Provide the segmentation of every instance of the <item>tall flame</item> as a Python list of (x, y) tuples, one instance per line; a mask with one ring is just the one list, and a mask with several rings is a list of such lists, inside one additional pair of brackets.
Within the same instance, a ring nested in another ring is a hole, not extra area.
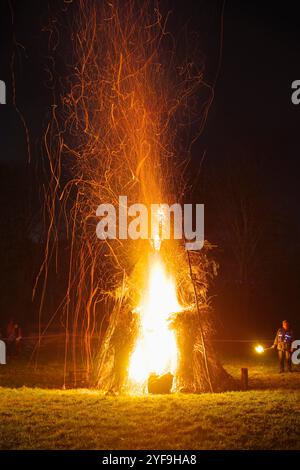
[(151, 258), (147, 288), (141, 304), (137, 310), (140, 315), (141, 324), (139, 336), (129, 364), (129, 378), (138, 385), (143, 385), (151, 373), (155, 373), (159, 375), (168, 372), (175, 373), (177, 365), (177, 346), (174, 332), (169, 327), (169, 319), (171, 314), (180, 310), (181, 308), (177, 298), (175, 284), (172, 278), (167, 275), (164, 265), (159, 253), (155, 253)]

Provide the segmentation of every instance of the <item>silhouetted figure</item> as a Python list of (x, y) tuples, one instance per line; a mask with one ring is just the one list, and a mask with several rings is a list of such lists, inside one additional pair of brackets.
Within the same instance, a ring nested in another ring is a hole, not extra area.
[(292, 351), (293, 333), (287, 320), (282, 321), (282, 327), (278, 329), (272, 348), (277, 348), (278, 352), (278, 356), (280, 369), (280, 373), (283, 373), (285, 364), (286, 363), (288, 372), (291, 372), (291, 359)]
[(21, 346), (22, 335), (22, 331), (18, 323), (12, 319), (8, 323), (7, 327), (6, 334), (7, 354), (10, 356), (19, 354)]

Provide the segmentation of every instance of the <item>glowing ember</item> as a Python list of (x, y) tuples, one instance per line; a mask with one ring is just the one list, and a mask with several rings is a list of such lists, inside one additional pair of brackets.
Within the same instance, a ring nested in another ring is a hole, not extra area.
[(260, 354), (264, 352), (264, 347), (261, 345), (259, 345), (255, 347), (256, 352)]
[(172, 279), (167, 275), (162, 261), (158, 252), (152, 257), (149, 272), (148, 284), (142, 304), (138, 308), (141, 318), (141, 329), (136, 346), (131, 358), (129, 369), (129, 378), (133, 380), (136, 384), (142, 385), (148, 378), (150, 373), (162, 374), (168, 372), (175, 373), (177, 364), (177, 347), (174, 333), (169, 327), (168, 321), (171, 314), (181, 310), (177, 298), (175, 285)]

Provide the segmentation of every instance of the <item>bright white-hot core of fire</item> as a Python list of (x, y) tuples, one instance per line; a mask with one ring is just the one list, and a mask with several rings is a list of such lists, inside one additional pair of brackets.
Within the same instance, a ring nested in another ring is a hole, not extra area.
[(137, 309), (140, 315), (140, 332), (133, 352), (130, 359), (129, 368), (129, 378), (138, 384), (143, 384), (148, 378), (151, 373), (160, 375), (168, 372), (175, 373), (177, 366), (178, 355), (175, 334), (170, 328), (169, 323), (170, 315), (181, 310), (176, 293), (176, 286), (173, 279), (166, 272), (164, 264), (158, 252), (156, 252), (152, 257), (150, 261), (147, 286), (140, 304)]

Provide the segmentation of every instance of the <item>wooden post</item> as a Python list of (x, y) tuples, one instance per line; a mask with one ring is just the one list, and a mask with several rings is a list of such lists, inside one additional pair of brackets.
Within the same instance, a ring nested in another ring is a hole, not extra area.
[(241, 389), (244, 390), (248, 390), (248, 368), (241, 368)]

